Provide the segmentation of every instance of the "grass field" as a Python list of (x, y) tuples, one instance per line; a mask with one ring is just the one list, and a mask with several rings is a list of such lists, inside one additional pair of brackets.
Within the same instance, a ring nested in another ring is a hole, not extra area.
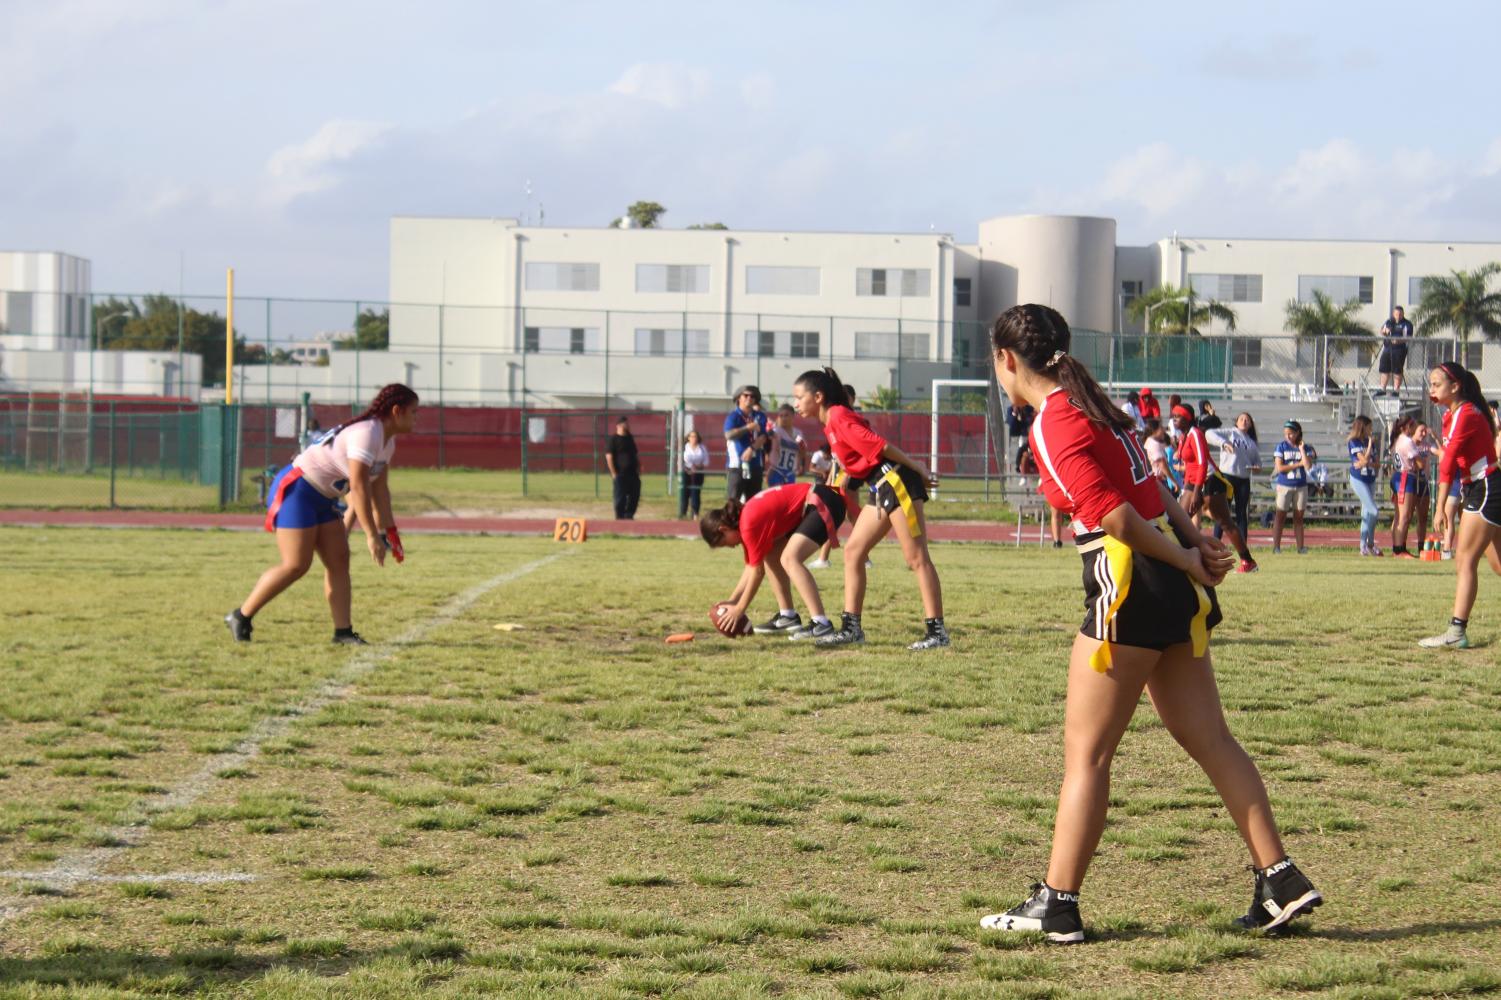
[[(1244, 850), (1208, 785), (1144, 709), (1117, 759), (1111, 820), (1083, 896), (1091, 943), (1068, 949), (978, 931), (979, 915), (1018, 901), (1044, 869), (1060, 765), (1063, 659), (1080, 615), (1078, 559), (1070, 553), (954, 545), (936, 547), (956, 647), (914, 660), (902, 646), (918, 633), (915, 589), (893, 546), (875, 554), (864, 650), (822, 653), (778, 640), (729, 642), (706, 630), (705, 610), (736, 578), (738, 557), (683, 540), (597, 540), (569, 548), (531, 539), (414, 536), (404, 566), (355, 565), (356, 626), (378, 644), (363, 653), (330, 646), (320, 584), (308, 579), (257, 617), (255, 643), (235, 648), (220, 622), (273, 553), (262, 535), (3, 528), (5, 603), (0, 645), (8, 691), (0, 704), (0, 995), (335, 997), (762, 997), (1345, 997), (1454, 996), (1501, 992), (1501, 685), (1497, 580), (1484, 578), (1471, 652), (1420, 655), (1411, 640), (1443, 624), (1452, 590), (1451, 565), (1362, 560), (1334, 551), (1265, 559), (1263, 573), (1227, 582), (1214, 655), (1232, 726), (1263, 767), (1292, 852), (1329, 901), (1289, 939), (1237, 936), (1227, 924), (1250, 900)], [(663, 634), (696, 629), (695, 643), (664, 647)], [(821, 573), (835, 606), (840, 584)]]
[[(531, 473), (524, 477), (519, 470), (397, 468), (390, 473), (398, 515), (453, 514), (464, 516), (504, 516), (544, 509), (564, 511), (587, 517), (613, 516), (611, 480), (605, 475), (553, 472)], [(89, 475), (0, 471), (0, 508), (105, 508), (110, 506), (110, 480), (107, 470)], [(126, 508), (218, 510), (218, 489), (176, 479), (118, 475), (114, 485), (115, 505)], [(953, 480), (945, 482), (934, 515), (956, 520), (1007, 520), (1015, 514), (1000, 501), (999, 491), (992, 482), (988, 496), (983, 480)], [(678, 501), (663, 476), (644, 477), (639, 518), (671, 518), (677, 515)], [(724, 501), (725, 483), (722, 473), (707, 477), (703, 495), (704, 509)], [(242, 484), (242, 502), (231, 509), (247, 511), (257, 509), (258, 487), (251, 477), (259, 472), (246, 470)]]

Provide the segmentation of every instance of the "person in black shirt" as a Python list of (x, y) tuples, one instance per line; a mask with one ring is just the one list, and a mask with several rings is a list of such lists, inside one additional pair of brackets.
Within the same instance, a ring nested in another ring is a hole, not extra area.
[(633, 519), (640, 499), (640, 483), (638, 450), (625, 415), (616, 420), (615, 431), (607, 443), (606, 462), (613, 481), (613, 494), (615, 515), (617, 519)]
[(1394, 383), (1392, 395), (1400, 395), (1404, 379), (1404, 370), (1410, 341), (1414, 334), (1413, 325), (1405, 318), (1403, 307), (1397, 306), (1392, 309), (1391, 318), (1384, 323), (1380, 331), (1383, 341), (1383, 347), (1379, 357), (1378, 369), (1381, 376), (1381, 387), (1375, 395), (1386, 395), (1389, 381)]

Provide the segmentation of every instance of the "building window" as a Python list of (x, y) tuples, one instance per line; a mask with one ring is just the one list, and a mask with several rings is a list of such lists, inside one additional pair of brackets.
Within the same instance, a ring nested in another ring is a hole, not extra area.
[(1139, 280), (1122, 280), (1121, 285), (1121, 306), (1123, 310), (1129, 307), (1134, 300), (1143, 294), (1143, 282)]
[(1262, 274), (1189, 274), (1189, 284), (1196, 296), (1223, 302), (1254, 302), (1258, 303), (1262, 301)]
[(33, 292), (3, 292), (5, 307), (4, 315), (0, 317), (6, 332), (13, 334), (33, 334)]
[(789, 335), (789, 357), (798, 358), (817, 358), (819, 354), (819, 333), (815, 331), (806, 332), (800, 331), (792, 331)]
[(1422, 285), (1428, 276), (1409, 277), (1408, 288), (1408, 298), (1406, 311), (1410, 312), (1420, 304), (1422, 299)]
[(1463, 366), (1473, 372), (1481, 370), (1484, 356), (1484, 341), (1476, 339), (1466, 343), (1463, 353)]
[(814, 267), (765, 266), (747, 266), (745, 270), (746, 294), (789, 295), (818, 295), (820, 291), (820, 268)]
[(1353, 301), (1357, 301), (1363, 304), (1373, 304), (1374, 277), (1364, 276), (1299, 275), (1298, 300), (1305, 303), (1313, 301), (1313, 293), (1317, 291), (1322, 292), (1335, 304), (1343, 304)]
[(708, 356), (710, 335), (708, 329), (653, 329), (637, 328), (635, 332), (635, 354), (639, 356)]
[(924, 360), (929, 357), (930, 334), (899, 334), (895, 332), (855, 332), (855, 358), (860, 359), (909, 359)]
[(880, 296), (899, 295), (903, 297), (925, 297), (930, 295), (931, 273), (930, 269), (882, 269), (860, 268), (857, 272), (856, 295), (861, 296)]
[(543, 327), (529, 327), (524, 327), (523, 348), (524, 353), (563, 354), (584, 354), (599, 352), (599, 332), (597, 328)]
[(1232, 341), (1232, 365), (1239, 367), (1260, 367), (1262, 362), (1262, 343), (1259, 338), (1235, 337)]
[(599, 263), (564, 263), (530, 262), (525, 265), (525, 289), (531, 291), (600, 291)]
[(971, 296), (972, 278), (954, 278), (954, 304), (955, 308), (971, 306)]
[(673, 293), (694, 294), (707, 293), (709, 289), (709, 265), (637, 264), (636, 269), (636, 292), (641, 293)]

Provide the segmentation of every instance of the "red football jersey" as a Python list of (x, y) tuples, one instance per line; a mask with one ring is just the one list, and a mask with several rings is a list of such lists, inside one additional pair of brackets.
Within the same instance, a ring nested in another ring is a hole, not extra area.
[(761, 564), (776, 541), (795, 530), (803, 518), (811, 483), (793, 483), (763, 490), (749, 499), (740, 513), (739, 528), (746, 565)]
[(835, 406), (829, 408), (827, 421), (824, 428), (832, 453), (852, 478), (863, 479), (875, 470), (883, 461), (882, 453), (888, 443), (873, 431), (865, 420), (848, 407)]
[(1452, 483), (1457, 476), (1464, 484), (1482, 478), (1497, 464), (1496, 444), (1486, 417), (1471, 403), (1463, 401), (1456, 410), (1444, 413), (1441, 424), (1443, 451), (1439, 472), (1439, 481)]
[(1213, 458), (1208, 448), (1203, 429), (1196, 424), (1185, 434), (1179, 453), (1185, 468), (1185, 483), (1190, 486), (1201, 486), (1206, 482), (1209, 471), (1216, 468)]
[(1134, 434), (1093, 421), (1059, 388), (1046, 397), (1029, 434), (1033, 449), (1041, 464), (1041, 490), (1050, 504), (1061, 511), (1073, 511), (1077, 534), (1100, 531), (1103, 517), (1123, 503), (1130, 503), (1140, 516), (1150, 521), (1165, 513), (1158, 482), (1151, 474), (1150, 464)]

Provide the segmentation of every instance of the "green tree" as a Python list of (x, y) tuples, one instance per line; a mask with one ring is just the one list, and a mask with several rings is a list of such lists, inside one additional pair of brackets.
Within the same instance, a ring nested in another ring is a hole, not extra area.
[(1357, 298), (1338, 305), (1323, 291), (1313, 290), (1313, 302), (1287, 301), (1285, 308), (1285, 326), (1298, 336), (1305, 338), (1375, 336), (1372, 328), (1358, 319), (1362, 306)]
[(863, 404), (866, 409), (877, 411), (892, 411), (901, 409), (902, 401), (901, 394), (898, 389), (887, 386), (878, 386), (873, 389)]
[(665, 207), (658, 203), (651, 201), (637, 201), (626, 208), (626, 214), (635, 228), (646, 229), (658, 228), (658, 220), (668, 211)]
[(693, 224), (687, 227), (688, 230), (729, 230), (728, 226), (721, 222), (713, 222), (709, 223), (699, 223)]
[(1150, 289), (1134, 299), (1127, 308), (1127, 314), (1134, 320), (1146, 319), (1146, 328), (1149, 333), (1198, 336), (1215, 320), (1222, 322), (1231, 333), (1235, 330), (1237, 319), (1234, 309), (1215, 300), (1198, 298), (1191, 288), (1180, 288), (1169, 284)]
[[(94, 329), (98, 348), (104, 350), (176, 351), (179, 347), (186, 354), (199, 354), (203, 360), (202, 375), (204, 384), (220, 383), (224, 380), (225, 357), (225, 318), (217, 313), (204, 313), (180, 306), (177, 300), (165, 294), (146, 295), (141, 301), (110, 298), (95, 303), (93, 310)], [(248, 350), (243, 339), (237, 336), (235, 340), (235, 358), (237, 363), (261, 363), (249, 360), (256, 353)], [(264, 358), (264, 346), (253, 345)]]
[(383, 309), (378, 312), (372, 308), (362, 309), (357, 318), (356, 329), (353, 335), (337, 338), (331, 346), (338, 350), (387, 350), (389, 346), (389, 309)]
[(1412, 318), (1416, 335), (1433, 336), (1444, 330), (1451, 330), (1463, 348), (1477, 332), (1492, 340), (1501, 339), (1501, 292), (1489, 291), (1490, 279), (1501, 272), (1501, 263), (1493, 262), (1471, 271), (1452, 271), (1449, 278), (1433, 276), (1425, 277), (1421, 284), (1421, 301)]

